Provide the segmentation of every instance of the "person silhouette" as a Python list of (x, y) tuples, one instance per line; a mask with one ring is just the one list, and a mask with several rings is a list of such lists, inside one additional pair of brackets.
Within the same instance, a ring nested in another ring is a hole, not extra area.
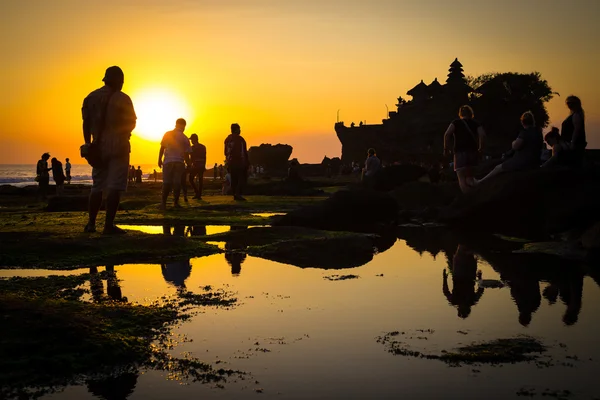
[(37, 200), (46, 200), (47, 191), (49, 186), (49, 172), (53, 169), (48, 166), (48, 159), (50, 159), (50, 153), (43, 153), (41, 159), (37, 162), (36, 171), (36, 180), (38, 183)]
[(142, 183), (143, 173), (141, 169), (141, 166), (137, 166), (139, 167), (135, 170), (135, 180), (136, 184), (140, 184)]
[(56, 188), (56, 196), (62, 196), (64, 187), (65, 177), (63, 170), (62, 163), (55, 157), (51, 159), (51, 166), (53, 178), (55, 182)]
[(473, 306), (477, 304), (484, 292), (484, 288), (480, 287), (475, 291), (476, 284), (477, 262), (474, 254), (464, 245), (459, 244), (453, 257), (451, 270), (453, 283), (452, 292), (448, 289), (447, 272), (444, 268), (443, 275), (443, 285), (442, 290), (449, 303), (457, 308), (459, 318), (465, 319), (470, 315)]
[(89, 94), (84, 100), (82, 108), (84, 145), (80, 147), (82, 156), (89, 155), (91, 151), (97, 144), (101, 150), (102, 162), (94, 166), (92, 170), (92, 178), (93, 182), (89, 199), (88, 220), (83, 232), (96, 232), (96, 218), (102, 204), (103, 193), (106, 194), (106, 207), (104, 234), (122, 234), (126, 232), (114, 225), (114, 220), (119, 206), (121, 194), (127, 189), (130, 152), (130, 141), (131, 133), (135, 127), (137, 118), (130, 97), (122, 92), (124, 81), (123, 71), (117, 66), (112, 66), (107, 69), (103, 80), (105, 85)]
[[(190, 140), (192, 144), (191, 163), (189, 170), (189, 181), (195, 194), (194, 199), (201, 200), (202, 198), (203, 182), (203, 178), (206, 167), (206, 148), (203, 144), (199, 143), (198, 135), (195, 133), (190, 136)], [(196, 185), (196, 177), (198, 177), (198, 185)]]
[(191, 152), (191, 147), (189, 139), (184, 133), (187, 123), (185, 119), (180, 118), (176, 120), (174, 129), (165, 133), (161, 142), (158, 159), (158, 164), (159, 168), (163, 168), (163, 184), (162, 197), (160, 207), (161, 210), (166, 210), (166, 201), (172, 189), (173, 193), (173, 208), (181, 208), (179, 201), (180, 194), (183, 188), (184, 200), (187, 201), (187, 189), (185, 184), (186, 166), (190, 164), (189, 156)]
[(71, 172), (72, 166), (69, 158), (66, 158), (65, 168), (66, 180), (67, 184), (70, 184), (72, 179)]
[(541, 304), (541, 296), (539, 284), (539, 279), (530, 272), (524, 271), (518, 271), (506, 280), (510, 288), (511, 295), (517, 306), (519, 313), (518, 319), (520, 324), (525, 327), (531, 323), (532, 315), (537, 311)]

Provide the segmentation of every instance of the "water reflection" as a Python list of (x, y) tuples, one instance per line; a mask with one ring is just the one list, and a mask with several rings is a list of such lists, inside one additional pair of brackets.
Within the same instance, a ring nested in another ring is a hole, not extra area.
[(124, 400), (134, 393), (139, 375), (137, 370), (134, 372), (129, 372), (121, 374), (117, 376), (113, 376), (100, 379), (90, 379), (85, 382), (89, 393), (98, 398), (108, 400)]
[[(226, 253), (192, 259), (190, 270), (182, 280), (188, 290), (198, 293), (204, 285), (228, 285), (244, 302), (238, 309), (199, 314), (179, 326), (175, 334), (186, 334), (192, 341), (181, 344), (178, 350), (208, 359), (224, 360), (233, 368), (248, 371), (267, 388), (266, 395), (280, 393), (282, 398), (313, 398), (317, 397), (372, 398), (375, 385), (384, 395), (379, 397), (438, 398), (437, 387), (445, 387), (447, 398), (481, 398), (481, 392), (494, 399), (514, 398), (521, 386), (578, 390), (592, 398), (597, 391), (597, 383), (593, 375), (598, 365), (587, 358), (600, 359), (596, 338), (600, 335), (600, 289), (579, 264), (500, 251), (505, 244), (478, 240), (452, 233), (429, 233), (432, 242), (421, 241), (422, 257), (399, 240), (388, 251), (376, 255), (366, 266), (339, 272), (359, 275), (360, 279), (336, 282), (324, 280), (325, 271), (313, 268), (302, 269), (245, 255), (245, 248), (238, 243), (228, 243)], [(425, 340), (416, 337), (410, 344), (418, 348), (438, 350), (476, 341), (528, 334), (542, 339), (547, 344), (565, 343), (569, 355), (581, 357), (576, 368), (539, 369), (535, 364), (489, 369), (478, 367), (478, 378), (468, 381), (472, 368), (458, 369), (416, 360), (394, 357), (373, 347), (373, 338), (381, 332), (395, 329), (408, 330), (417, 328), (436, 331)], [(54, 398), (104, 398), (125, 399), (135, 386), (134, 398), (214, 398), (220, 396), (201, 385), (179, 385), (147, 372), (138, 376), (128, 370), (129, 375), (112, 378), (121, 382), (95, 378), (87, 382), (88, 397), (60, 394)], [(122, 292), (134, 301), (152, 300), (178, 291), (160, 264), (115, 266)], [(487, 278), (500, 279), (507, 286), (503, 289), (485, 289), (485, 297), (475, 277), (478, 269)], [(221, 397), (252, 398), (257, 395), (251, 391), (228, 387)], [(372, 384), (365, 385), (352, 379), (357, 370)], [(240, 272), (243, 263), (244, 275), (232, 276), (235, 257)], [(96, 271), (100, 277), (101, 292), (110, 274)], [(185, 232), (202, 234), (203, 226), (188, 227)], [(448, 270), (440, 288), (441, 270)], [(271, 352), (257, 351), (256, 342)], [(439, 382), (436, 387), (420, 382)], [(436, 262), (428, 253), (439, 254)], [(584, 286), (586, 305), (582, 307)], [(168, 228), (170, 234), (181, 229)]]
[(105, 273), (107, 283), (106, 296), (104, 292), (103, 277), (99, 272), (97, 267), (90, 267), (89, 271), (90, 277), (90, 287), (93, 301), (98, 302), (104, 301), (106, 298), (116, 301), (127, 301), (127, 297), (123, 297), (120, 285), (113, 265), (106, 265), (106, 275)]
[[(190, 261), (190, 258), (171, 261), (167, 263), (161, 264), (161, 271), (165, 282), (174, 286), (178, 289), (186, 289), (185, 282), (190, 275), (192, 269)], [(185, 236), (187, 232), (193, 233), (206, 232), (206, 226), (197, 226), (193, 227), (189, 226), (186, 231), (186, 226), (182, 224), (172, 226), (166, 225), (163, 226), (163, 234), (168, 235), (183, 237)]]
[(479, 287), (475, 290), (476, 285), (477, 261), (474, 253), (466, 245), (458, 245), (455, 253), (452, 259), (451, 268), (453, 288), (451, 292), (448, 286), (447, 273), (445, 268), (443, 272), (443, 283), (442, 288), (444, 295), (450, 304), (456, 307), (460, 318), (467, 318), (471, 313), (472, 307), (477, 304), (484, 292), (484, 287)]
[[(246, 251), (245, 253), (246, 246), (242, 244), (238, 243), (234, 241), (226, 241), (225, 246), (225, 258), (228, 264), (231, 268), (231, 272), (232, 276), (238, 276), (241, 272), (241, 266), (247, 256)], [(231, 226), (230, 230), (233, 231), (244, 230), (248, 229), (248, 226)]]
[[(585, 267), (578, 261), (566, 260), (554, 256), (530, 254), (516, 254), (511, 251), (520, 248), (520, 244), (511, 243), (494, 237), (475, 236), (459, 232), (453, 232), (443, 229), (430, 230), (418, 229), (403, 229), (398, 231), (398, 236), (406, 240), (407, 244), (421, 254), (426, 251), (433, 255), (444, 252), (448, 260), (449, 268), (452, 273), (452, 290), (450, 290), (446, 270), (443, 274), (443, 292), (449, 303), (457, 308), (459, 317), (466, 319), (483, 294), (484, 288), (475, 289), (477, 260), (488, 263), (500, 276), (500, 280), (508, 286), (511, 297), (518, 310), (518, 323), (525, 328), (531, 324), (534, 315), (539, 309), (544, 297), (551, 306), (559, 299), (567, 307), (561, 319), (566, 326), (574, 325), (578, 320), (582, 305), (584, 277), (586, 273)], [(542, 291), (541, 284), (548, 284)], [(450, 248), (456, 248), (452, 256)]]

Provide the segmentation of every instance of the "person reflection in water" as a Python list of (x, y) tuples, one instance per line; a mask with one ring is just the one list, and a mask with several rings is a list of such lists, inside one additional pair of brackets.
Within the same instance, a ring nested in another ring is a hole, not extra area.
[(539, 284), (539, 279), (532, 274), (526, 271), (522, 271), (524, 272), (506, 279), (507, 282), (510, 288), (511, 295), (517, 306), (519, 314), (518, 320), (521, 325), (525, 327), (531, 323), (532, 315), (537, 311), (541, 304), (541, 296)]
[(171, 284), (178, 289), (182, 290), (186, 288), (185, 282), (189, 277), (191, 273), (191, 264), (189, 259), (184, 260), (175, 261), (161, 265), (161, 270), (163, 277), (166, 282)]
[(547, 299), (550, 305), (554, 304), (559, 296), (561, 300), (567, 307), (563, 316), (562, 320), (565, 325), (569, 326), (573, 325), (578, 321), (578, 317), (582, 307), (583, 285), (583, 281), (584, 275), (579, 270), (566, 277), (562, 277), (551, 282), (543, 291), (543, 297)]
[(126, 372), (116, 376), (107, 377), (102, 379), (90, 379), (85, 382), (90, 393), (97, 398), (108, 400), (125, 400), (134, 393), (138, 377), (138, 371), (136, 370), (132, 372)]
[(453, 257), (452, 268), (452, 284), (453, 282), (452, 292), (449, 290), (446, 270), (443, 271), (443, 292), (449, 303), (457, 308), (459, 317), (465, 319), (470, 315), (472, 307), (479, 301), (484, 292), (484, 287), (479, 287), (476, 292), (475, 286), (477, 267), (477, 261), (474, 254), (463, 245), (458, 245), (457, 249)]
[(107, 288), (106, 293), (107, 297), (104, 296), (104, 288), (101, 275), (98, 271), (97, 267), (90, 267), (90, 286), (92, 295), (92, 299), (96, 302), (101, 302), (107, 300), (107, 299), (115, 301), (127, 301), (127, 298), (122, 296), (122, 293), (116, 273), (114, 269), (114, 265), (106, 265)]
[[(191, 273), (191, 265), (190, 260), (188, 257), (187, 259), (170, 262), (161, 265), (161, 270), (164, 280), (168, 283), (173, 285), (179, 290), (184, 290), (186, 287), (185, 282)], [(172, 230), (172, 235), (171, 232), (171, 227), (167, 225), (163, 225), (163, 234), (168, 235), (184, 237), (186, 229), (185, 225), (175, 225)]]
[(199, 225), (197, 226), (189, 226), (186, 231), (187, 235), (192, 236), (206, 236), (207, 234), (206, 226), (204, 225)]
[[(231, 268), (231, 274), (234, 276), (238, 276), (241, 272), (241, 266), (246, 258), (245, 247), (233, 241), (225, 242), (225, 258), (227, 262)], [(230, 229), (231, 231), (238, 230), (244, 230), (248, 228), (247, 226), (231, 226)]]

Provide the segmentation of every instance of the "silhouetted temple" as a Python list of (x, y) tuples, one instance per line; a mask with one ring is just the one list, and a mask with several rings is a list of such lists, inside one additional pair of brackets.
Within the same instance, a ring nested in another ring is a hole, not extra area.
[(367, 149), (371, 147), (375, 148), (379, 157), (386, 162), (400, 161), (420, 156), (425, 157), (441, 154), (443, 147), (443, 135), (450, 122), (456, 117), (459, 106), (468, 102), (470, 93), (474, 91), (466, 82), (461, 63), (456, 58), (450, 66), (446, 81), (443, 86), (436, 77), (428, 86), (423, 80), (406, 93), (413, 98), (408, 101), (398, 96), (397, 110), (388, 112), (388, 118), (383, 120), (381, 124), (372, 125), (366, 124), (345, 126), (344, 122), (335, 123), (335, 130), (342, 145), (342, 162), (362, 161), (366, 156)]

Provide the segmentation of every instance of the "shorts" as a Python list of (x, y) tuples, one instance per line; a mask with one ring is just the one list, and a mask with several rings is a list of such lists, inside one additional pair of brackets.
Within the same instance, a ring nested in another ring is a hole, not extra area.
[(105, 166), (98, 168), (96, 167), (92, 169), (92, 177), (93, 183), (91, 191), (94, 192), (101, 192), (105, 190), (122, 191), (126, 191), (127, 187), (129, 170), (129, 154), (124, 155), (113, 156), (106, 159)]
[(478, 152), (459, 152), (454, 154), (454, 172), (465, 168), (477, 166), (478, 164)]
[(181, 184), (181, 180), (185, 173), (185, 164), (181, 162), (171, 162), (163, 165), (163, 184), (169, 185), (173, 185), (173, 184), (177, 185)]
[(188, 171), (190, 175), (203, 177), (205, 170), (205, 168), (203, 167), (197, 167), (193, 166)]

